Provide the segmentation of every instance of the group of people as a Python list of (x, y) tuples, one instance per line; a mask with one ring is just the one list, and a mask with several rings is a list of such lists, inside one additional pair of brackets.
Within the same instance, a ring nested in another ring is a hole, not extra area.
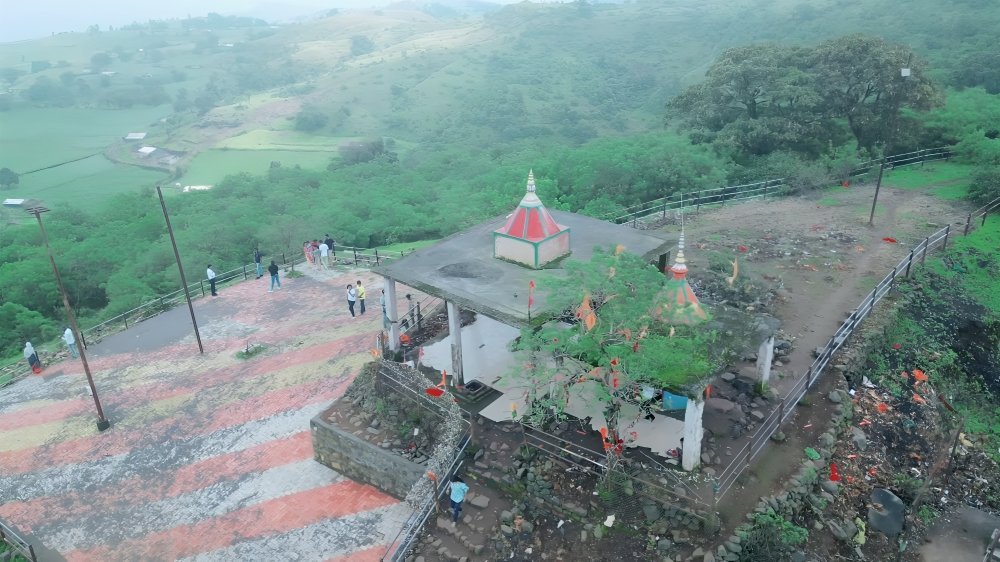
[(366, 310), (365, 304), (366, 294), (366, 289), (362, 284), (361, 280), (357, 280), (356, 285), (348, 284), (347, 287), (347, 298), (348, 306), (351, 316), (355, 318), (355, 307), (356, 303), (360, 303), (360, 314), (364, 314)]
[(326, 269), (332, 266), (331, 256), (334, 250), (335, 242), (329, 234), (326, 234), (324, 239), (315, 239), (311, 241), (305, 241), (303, 244), (303, 250), (307, 261), (317, 269)]

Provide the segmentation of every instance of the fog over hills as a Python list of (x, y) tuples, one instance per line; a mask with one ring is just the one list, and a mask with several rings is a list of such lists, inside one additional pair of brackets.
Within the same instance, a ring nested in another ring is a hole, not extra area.
[[(203, 16), (211, 12), (227, 15), (253, 16), (277, 23), (293, 21), (333, 10), (371, 9), (400, 3), (389, 0), (291, 0), (287, 2), (264, 0), (258, 2), (241, 0), (174, 0), (170, 2), (136, 2), (129, 0), (96, 0), (84, 3), (71, 0), (40, 0), (31, 2), (13, 1), (3, 3), (3, 16), (0, 20), (0, 43), (25, 40), (68, 31), (82, 31), (93, 25), (98, 25), (102, 29), (155, 19), (170, 19)], [(484, 4), (511, 4), (516, 0), (493, 0), (486, 2), (475, 0), (440, 0), (423, 2), (404, 2), (409, 5), (427, 5), (438, 4), (461, 10), (467, 6), (478, 12)]]

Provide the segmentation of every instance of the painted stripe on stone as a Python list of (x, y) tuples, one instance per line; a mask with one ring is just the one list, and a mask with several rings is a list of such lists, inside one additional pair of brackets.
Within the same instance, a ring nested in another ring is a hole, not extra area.
[(132, 478), (108, 485), (94, 491), (89, 485), (87, 490), (80, 490), (85, 486), (75, 486), (60, 494), (39, 497), (26, 501), (9, 502), (0, 506), (0, 519), (14, 522), (27, 532), (46, 522), (55, 523), (82, 517), (92, 512), (109, 512), (128, 506), (133, 506), (177, 496), (256, 472), (261, 472), (280, 465), (313, 458), (310, 431), (301, 431), (291, 436), (267, 442), (241, 450), (237, 450), (182, 466), (173, 471), (161, 469), (155, 473)]
[(123, 553), (128, 553), (129, 558), (144, 560), (173, 560), (225, 547), (250, 538), (261, 538), (288, 532), (326, 519), (337, 518), (395, 503), (396, 500), (370, 487), (345, 480), (328, 486), (287, 495), (228, 514), (159, 532), (111, 546), (105, 546), (84, 550), (77, 550), (64, 554), (69, 562), (103, 562), (117, 558)]
[(168, 472), (227, 451), (238, 451), (297, 433), (309, 425), (309, 420), (329, 405), (328, 401), (319, 401), (273, 416), (178, 442), (157, 442), (145, 448), (138, 448), (126, 454), (97, 458), (81, 463), (57, 466), (12, 476), (0, 473), (0, 489), (13, 490), (13, 499), (22, 501), (42, 496), (63, 494), (73, 490), (88, 489), (96, 485), (112, 485), (130, 478), (147, 476), (160, 471)]
[(400, 503), (366, 512), (340, 518), (327, 520), (282, 534), (238, 543), (226, 548), (203, 553), (184, 559), (180, 562), (227, 562), (237, 560), (293, 559), (303, 562), (321, 562), (328, 559), (359, 562), (377, 561), (387, 548), (386, 542), (396, 535), (411, 511), (409, 507)]
[(156, 501), (134, 503), (129, 500), (121, 505), (103, 501), (102, 496), (95, 497), (95, 509), (91, 513), (69, 518), (55, 514), (59, 521), (46, 520), (32, 530), (31, 534), (48, 547), (63, 552), (122, 544), (179, 527), (195, 525), (203, 520), (222, 517), (286, 496), (322, 488), (343, 480), (339, 474), (311, 459), (282, 465), (257, 473), (244, 474), (238, 479), (221, 482), (174, 497)]
[(49, 466), (79, 463), (98, 456), (119, 455), (150, 443), (187, 439), (196, 435), (238, 425), (254, 419), (260, 419), (316, 401), (329, 401), (340, 396), (353, 377), (343, 373), (334, 379), (317, 381), (250, 397), (244, 400), (223, 405), (205, 405), (211, 412), (197, 411), (188, 413), (175, 419), (165, 419), (147, 427), (113, 432), (12, 452), (0, 453), (0, 465), (6, 473), (15, 474), (29, 472), (38, 466)]

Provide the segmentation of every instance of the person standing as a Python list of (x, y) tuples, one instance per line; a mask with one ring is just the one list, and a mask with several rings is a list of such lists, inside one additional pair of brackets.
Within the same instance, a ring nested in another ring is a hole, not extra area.
[(381, 290), (380, 302), (382, 310), (383, 316), (383, 326), (385, 331), (388, 332), (391, 327), (391, 323), (388, 317), (387, 312), (387, 303), (386, 298), (385, 289)]
[(361, 315), (365, 314), (366, 307), (365, 309), (366, 290), (359, 279), (357, 282), (357, 287), (356, 291), (358, 300), (360, 305), (360, 313)]
[(320, 263), (325, 270), (329, 265), (329, 247), (324, 240), (319, 244), (320, 259)]
[(309, 241), (305, 241), (303, 247), (304, 254), (308, 263), (311, 264), (313, 263), (314, 257), (311, 244)]
[(347, 296), (348, 306), (351, 316), (355, 318), (355, 304), (357, 297), (357, 293), (353, 285), (349, 284), (347, 286)]
[(461, 477), (455, 475), (452, 480), (449, 486), (451, 507), (453, 511), (452, 526), (454, 527), (457, 523), (465, 497), (470, 488)]
[(270, 288), (268, 292), (273, 292), (276, 285), (279, 290), (281, 287), (279, 276), (279, 268), (273, 259), (268, 267), (268, 272), (270, 273), (271, 279)]
[(335, 242), (333, 238), (328, 234), (324, 235), (326, 237), (324, 241), (327, 245), (332, 256), (335, 256)]
[(212, 268), (212, 264), (208, 264), (206, 272), (206, 275), (209, 282), (212, 296), (218, 296), (216, 288), (216, 274)]
[(67, 327), (64, 332), (62, 339), (66, 344), (72, 357), (78, 359), (79, 355), (77, 348), (74, 334), (71, 328)]
[(264, 270), (262, 264), (262, 256), (260, 252), (258, 247), (254, 247), (254, 259), (256, 270), (257, 279), (259, 279), (263, 276)]
[(27, 361), (33, 372), (33, 373), (37, 374), (41, 372), (41, 364), (36, 352), (30, 342), (26, 342), (24, 350), (24, 357)]

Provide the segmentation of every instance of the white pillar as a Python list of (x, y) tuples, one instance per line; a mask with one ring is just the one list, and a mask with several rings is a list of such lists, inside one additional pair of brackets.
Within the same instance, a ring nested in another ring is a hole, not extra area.
[(687, 471), (691, 471), (700, 464), (701, 456), (703, 432), (702, 419), (704, 407), (704, 401), (700, 395), (697, 399), (688, 398), (684, 421), (684, 440), (682, 450), (682, 468)]
[(446, 304), (451, 345), (452, 359), (452, 384), (458, 386), (464, 386), (462, 356), (460, 308), (455, 303), (448, 301)]
[(400, 329), (398, 320), (397, 301), (395, 281), (389, 277), (384, 277), (384, 285), (386, 301), (386, 314), (390, 320), (389, 339), (389, 347), (391, 351), (399, 351), (399, 345)]
[(772, 336), (762, 342), (758, 350), (756, 368), (760, 384), (766, 389), (769, 382), (769, 378), (774, 355), (774, 336)]

